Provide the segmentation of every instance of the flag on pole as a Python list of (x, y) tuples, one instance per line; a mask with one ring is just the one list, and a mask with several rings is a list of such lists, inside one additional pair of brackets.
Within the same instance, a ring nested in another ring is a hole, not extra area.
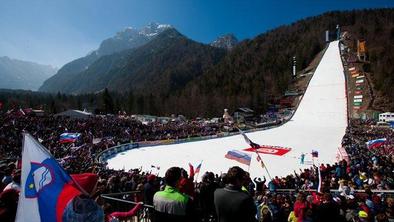
[(247, 144), (248, 143), (251, 147), (256, 149), (260, 147), (260, 145), (253, 142), (249, 139), (243, 131), (239, 130), (244, 138)]
[(240, 152), (242, 151), (233, 150), (232, 151), (228, 151), (228, 152), (225, 156), (225, 158), (229, 159), (234, 160), (241, 163), (246, 165), (250, 165), (251, 159), (251, 155), (246, 153)]
[(64, 170), (48, 151), (29, 134), (24, 134), (23, 142), (21, 180), (21, 189), (15, 222), (21, 222), (30, 221), (39, 222), (62, 221), (63, 212), (68, 202), (78, 195), (82, 193), (71, 177)]
[(79, 133), (63, 133), (60, 135), (60, 139), (59, 142), (62, 143), (73, 143), (77, 141), (81, 134)]
[(372, 149), (377, 148), (385, 144), (387, 140), (386, 138), (380, 138), (382, 139), (377, 139), (368, 141), (366, 144), (368, 149)]

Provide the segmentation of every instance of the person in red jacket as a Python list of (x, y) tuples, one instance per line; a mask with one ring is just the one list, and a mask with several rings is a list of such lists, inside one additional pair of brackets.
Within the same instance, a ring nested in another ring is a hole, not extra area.
[(182, 176), (178, 184), (178, 188), (180, 192), (185, 194), (194, 199), (195, 195), (194, 188), (194, 169), (192, 165), (189, 165), (190, 176), (189, 177), (186, 171), (187, 170), (182, 169)]
[(305, 199), (306, 199), (304, 194), (303, 193), (299, 193), (297, 197), (296, 201), (294, 205), (294, 213), (297, 219), (297, 222), (303, 222), (304, 216), (304, 214), (307, 208), (307, 204)]

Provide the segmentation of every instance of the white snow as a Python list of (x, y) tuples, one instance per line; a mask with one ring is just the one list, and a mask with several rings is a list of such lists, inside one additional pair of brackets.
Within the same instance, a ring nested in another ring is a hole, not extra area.
[[(271, 176), (285, 176), (300, 168), (311, 167), (304, 165), (299, 165), (299, 158), (302, 153), (306, 153), (306, 161), (311, 160), (311, 149), (319, 151), (318, 161), (322, 163), (334, 163), (336, 159), (336, 154), (339, 147), (347, 125), (347, 111), (344, 74), (339, 52), (338, 40), (330, 44), (315, 72), (300, 104), (292, 119), (285, 124), (279, 127), (247, 134), (251, 140), (259, 144), (292, 147), (291, 151), (284, 156), (262, 155), (263, 160), (270, 171)], [(234, 136), (201, 141), (170, 145), (164, 145), (135, 149), (119, 154), (108, 160), (108, 167), (116, 169), (128, 169), (142, 166), (144, 170), (151, 170), (151, 165), (160, 166), (161, 170), (158, 174), (163, 175), (170, 166), (178, 166), (187, 169), (189, 162), (196, 165), (202, 161), (201, 175), (208, 170), (216, 173), (227, 172), (229, 167), (237, 165), (248, 171), (248, 166), (223, 157), (230, 150), (240, 150), (248, 147), (241, 135)], [(256, 160), (256, 154), (253, 153), (250, 171), (252, 177), (267, 175)]]

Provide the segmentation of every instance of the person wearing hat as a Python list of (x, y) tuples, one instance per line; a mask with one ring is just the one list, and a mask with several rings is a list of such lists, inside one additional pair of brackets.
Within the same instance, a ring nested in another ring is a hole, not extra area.
[(153, 205), (153, 200), (154, 194), (158, 191), (158, 187), (155, 183), (156, 179), (156, 176), (153, 174), (151, 174), (147, 176), (147, 181), (144, 185), (144, 203), (148, 205)]
[(84, 173), (82, 174), (75, 174), (71, 175), (74, 181), (82, 188), (85, 193), (77, 196), (70, 200), (66, 206), (63, 213), (63, 222), (104, 222), (104, 212), (102, 208), (97, 204), (93, 198), (92, 198), (96, 191), (97, 186), (98, 178), (97, 174), (89, 173)]
[[(153, 205), (153, 199), (154, 195), (159, 189), (159, 185), (156, 181), (156, 176), (153, 174), (151, 174), (147, 176), (147, 181), (144, 185), (143, 189), (144, 195), (144, 203), (148, 205)], [(149, 217), (151, 221), (155, 220), (153, 216), (154, 212), (152, 208), (148, 208), (149, 212)]]

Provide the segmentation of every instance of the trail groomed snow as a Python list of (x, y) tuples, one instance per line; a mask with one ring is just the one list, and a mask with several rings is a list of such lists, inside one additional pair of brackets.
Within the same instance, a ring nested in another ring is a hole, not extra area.
[[(308, 165), (300, 165), (300, 153), (306, 153), (305, 161), (311, 160), (311, 149), (319, 151), (318, 161), (322, 163), (333, 163), (336, 159), (336, 154), (347, 126), (347, 108), (345, 90), (345, 79), (337, 41), (330, 43), (310, 82), (308, 87), (296, 112), (290, 121), (279, 127), (247, 134), (250, 139), (258, 144), (291, 147), (291, 151), (283, 156), (261, 155), (270, 172), (271, 176), (284, 176)], [(239, 150), (249, 147), (241, 135), (179, 144), (146, 147), (132, 150), (121, 153), (108, 160), (108, 168), (121, 169), (137, 168), (142, 166), (144, 170), (152, 170), (151, 165), (161, 166), (160, 176), (164, 174), (165, 170), (172, 166), (178, 166), (188, 169), (189, 162), (195, 165), (203, 161), (201, 172), (212, 171), (216, 173), (227, 172), (229, 167), (237, 165), (248, 171), (248, 166), (223, 157), (230, 150)], [(253, 154), (250, 170), (251, 177), (267, 175), (256, 160), (257, 155)]]

